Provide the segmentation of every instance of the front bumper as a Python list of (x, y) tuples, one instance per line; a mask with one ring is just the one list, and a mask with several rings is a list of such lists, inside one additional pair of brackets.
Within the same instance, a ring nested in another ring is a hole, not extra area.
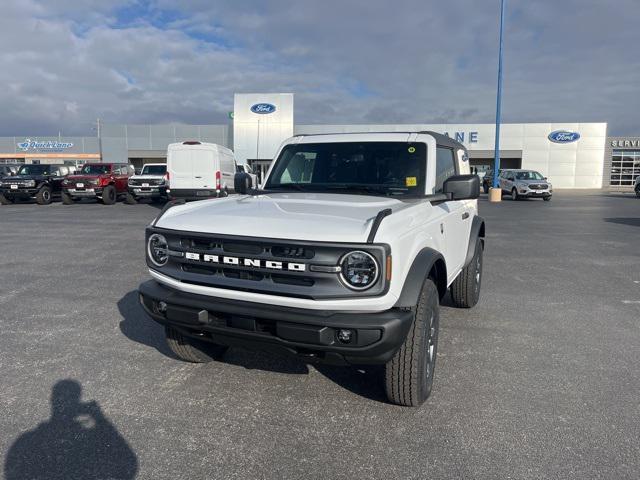
[[(354, 313), (306, 310), (211, 297), (183, 292), (161, 285), (152, 279), (139, 285), (139, 298), (144, 309), (153, 319), (164, 325), (170, 325), (186, 335), (224, 345), (264, 350), (293, 355), (306, 361), (344, 365), (381, 364), (388, 362), (404, 341), (411, 326), (413, 312), (409, 310), (393, 309), (376, 313)], [(351, 332), (351, 341), (345, 344), (338, 339), (338, 330), (347, 330)], [(167, 305), (164, 309), (159, 306), (160, 301)]]
[(221, 196), (221, 191), (214, 188), (212, 189), (167, 189), (166, 192), (170, 199), (200, 200), (211, 198), (217, 198)]
[(517, 187), (518, 194), (522, 197), (539, 198), (543, 198), (552, 196), (553, 190), (551, 189), (539, 189), (533, 190), (526, 187)]
[(167, 189), (166, 186), (152, 186), (148, 187), (136, 186), (128, 185), (128, 192), (135, 197), (151, 198), (158, 197), (166, 197), (167, 193), (166, 192)]
[(29, 198), (33, 198), (39, 193), (39, 189), (34, 187), (13, 189), (4, 187), (0, 188), (0, 193), (4, 195), (5, 197), (10, 198), (21, 198), (25, 199)]
[(100, 197), (102, 196), (103, 188), (101, 187), (89, 187), (84, 189), (70, 188), (65, 188), (64, 192), (73, 197), (91, 198)]

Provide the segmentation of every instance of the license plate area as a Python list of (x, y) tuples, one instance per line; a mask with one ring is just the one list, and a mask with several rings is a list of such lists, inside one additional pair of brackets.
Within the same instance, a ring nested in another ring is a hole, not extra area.
[(12, 184), (11, 186), (10, 184), (10, 189), (13, 190), (17, 190), (19, 188), (18, 185), (14, 184)]
[(211, 194), (211, 192), (209, 191), (197, 191), (196, 194), (196, 196), (210, 196)]

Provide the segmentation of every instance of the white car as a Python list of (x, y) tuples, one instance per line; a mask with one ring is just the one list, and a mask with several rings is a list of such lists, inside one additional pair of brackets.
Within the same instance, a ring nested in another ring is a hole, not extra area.
[(147, 198), (154, 202), (167, 201), (167, 165), (163, 163), (150, 163), (144, 165), (140, 173), (129, 177), (128, 182), (128, 190), (125, 202), (131, 204), (137, 203), (140, 199)]
[(471, 174), (465, 146), (445, 136), (430, 132), (294, 136), (283, 143), (260, 190), (239, 189), (240, 194), (221, 199), (172, 206), (164, 210), (146, 230), (147, 262), (152, 279), (139, 286), (140, 300), (148, 314), (166, 327), (168, 344), (179, 358), (197, 363), (220, 357), (228, 347), (237, 345), (292, 354), (306, 361), (347, 365), (376, 364), (385, 365), (383, 382), (390, 402), (412, 406), (422, 405), (432, 390), (439, 329), (439, 304), (449, 289), (454, 306), (472, 308), (480, 297), (485, 226), (478, 214), (479, 178)]
[(553, 188), (548, 179), (538, 172), (533, 170), (517, 169), (503, 169), (498, 176), (502, 194), (509, 194), (513, 200), (519, 200), (523, 198), (541, 198), (545, 201), (550, 201), (553, 193)]
[(205, 198), (226, 196), (234, 191), (234, 176), (236, 172), (236, 163), (233, 151), (221, 145), (196, 141), (184, 141), (186, 142), (169, 144), (167, 152), (167, 167), (169, 187), (167, 192), (170, 198), (175, 199), (201, 200)]
[(635, 180), (634, 190), (638, 198), (639, 196), (640, 198), (640, 176), (637, 176)]

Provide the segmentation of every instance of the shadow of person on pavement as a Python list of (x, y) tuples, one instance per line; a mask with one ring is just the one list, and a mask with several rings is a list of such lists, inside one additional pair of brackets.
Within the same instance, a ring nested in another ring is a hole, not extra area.
[(29, 479), (134, 479), (138, 469), (137, 456), (109, 420), (104, 415), (96, 401), (81, 402), (81, 386), (76, 380), (60, 380), (52, 389), (51, 400), (51, 418), (33, 430), (23, 433), (13, 444), (7, 453), (4, 471), (6, 480)]

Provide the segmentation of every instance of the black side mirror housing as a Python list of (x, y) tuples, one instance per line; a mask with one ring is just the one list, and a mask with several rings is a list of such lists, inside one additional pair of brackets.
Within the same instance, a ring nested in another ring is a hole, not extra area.
[(234, 189), (236, 193), (241, 194), (247, 194), (253, 187), (252, 183), (252, 179), (250, 175), (246, 173), (242, 172), (243, 173), (236, 173), (234, 176)]
[(480, 192), (480, 182), (477, 175), (470, 174), (466, 175), (458, 175), (450, 177), (444, 182), (443, 189), (443, 193), (449, 196), (451, 200), (458, 200), (475, 199), (479, 198)]

